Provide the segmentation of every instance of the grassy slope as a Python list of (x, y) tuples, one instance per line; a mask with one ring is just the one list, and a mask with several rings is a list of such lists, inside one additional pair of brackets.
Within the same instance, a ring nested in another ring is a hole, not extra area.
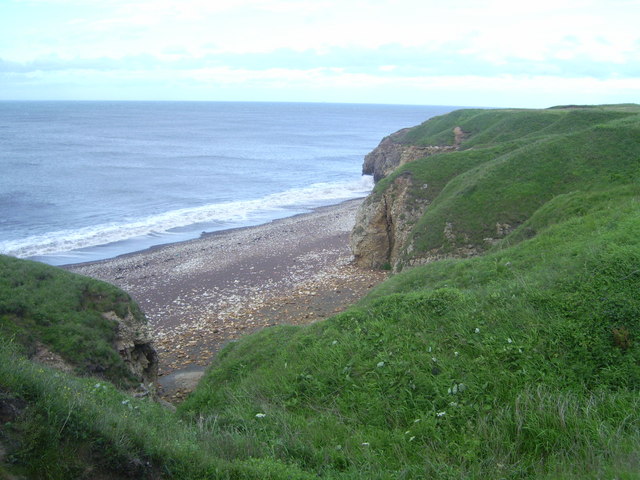
[[(472, 185), (471, 172), (477, 172), (478, 190), (501, 187), (490, 173), (501, 174), (512, 161), (525, 170), (546, 151), (546, 176), (523, 173), (511, 182), (562, 184), (554, 175), (576, 174), (582, 181), (543, 195), (538, 204), (522, 201), (518, 228), (486, 255), (472, 259), (441, 261), (395, 275), (354, 308), (329, 320), (305, 327), (273, 327), (225, 347), (195, 393), (172, 415), (150, 402), (130, 399), (108, 385), (55, 373), (24, 360), (7, 341), (0, 343), (0, 395), (28, 399), (27, 412), (10, 428), (0, 429), (0, 443), (12, 445), (16, 468), (31, 474), (49, 465), (48, 478), (80, 478), (88, 468), (82, 453), (102, 468), (129, 471), (136, 466), (138, 477), (158, 475), (175, 478), (463, 478), (633, 478), (640, 469), (639, 397), (640, 377), (640, 223), (637, 142), (637, 107), (621, 106), (611, 108), (503, 112), (462, 111), (423, 124), (413, 140), (444, 137), (451, 124), (470, 132), (465, 151), (433, 157), (409, 167), (416, 176), (423, 167), (432, 193)], [(480, 210), (490, 218), (505, 205), (489, 203)], [(449, 212), (465, 212), (454, 200), (448, 200)], [(45, 460), (29, 467), (34, 455)], [(575, 116), (583, 110), (597, 119)], [(572, 169), (554, 167), (554, 161)]]
[(36, 349), (36, 341), (62, 356), (80, 374), (93, 373), (126, 387), (136, 380), (127, 376), (127, 371), (121, 358), (113, 346), (117, 326), (116, 322), (102, 317), (103, 312), (113, 311), (123, 318), (130, 311), (144, 322), (143, 316), (138, 307), (126, 293), (111, 285), (76, 275), (36, 262), (22, 261), (8, 256), (0, 256), (0, 336), (12, 339), (21, 346), (27, 355), (32, 355)]
[[(536, 111), (526, 110), (462, 111), (451, 117), (445, 116), (427, 122), (409, 132), (406, 137), (417, 143), (428, 143), (438, 139), (458, 125), (470, 136), (462, 143), (463, 151), (431, 157), (405, 165), (376, 187), (377, 192), (384, 190), (397, 175), (409, 171), (414, 179), (413, 196), (427, 199), (432, 203), (423, 216), (415, 224), (408, 243), (412, 244), (411, 254), (404, 252), (399, 266), (414, 257), (436, 249), (444, 253), (469, 246), (484, 250), (491, 246), (483, 239), (496, 237), (496, 224), (507, 224), (513, 227), (523, 223), (539, 208), (557, 195), (577, 190), (591, 190), (640, 181), (640, 133), (639, 108), (619, 106)], [(447, 238), (444, 233), (447, 222), (453, 225), (454, 240)]]
[[(607, 474), (630, 475), (638, 469), (637, 391), (640, 384), (639, 355), (640, 219), (637, 182), (640, 154), (638, 107), (599, 108), (540, 111), (463, 111), (420, 125), (422, 142), (414, 131), (414, 143), (433, 143), (458, 124), (469, 134), (465, 151), (431, 157), (402, 167), (428, 184), (433, 203), (413, 233), (423, 251), (432, 247), (429, 224), (439, 217), (454, 220), (473, 241), (488, 236), (483, 229), (505, 219), (521, 226), (491, 252), (477, 259), (438, 262), (394, 276), (354, 310), (305, 329), (270, 329), (227, 348), (182, 410), (192, 414), (216, 415), (231, 423), (220, 430), (240, 440), (239, 424), (246, 421), (252, 437), (261, 438), (252, 454), (296, 459), (303, 468), (331, 477), (368, 478), (435, 476), (445, 478), (500, 476), (507, 478), (556, 475), (596, 478)], [(259, 411), (267, 414), (259, 425), (250, 417)]]

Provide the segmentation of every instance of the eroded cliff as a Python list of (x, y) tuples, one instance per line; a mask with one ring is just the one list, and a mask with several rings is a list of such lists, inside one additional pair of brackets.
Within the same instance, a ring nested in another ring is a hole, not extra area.
[(621, 182), (625, 175), (634, 178), (633, 169), (620, 173), (620, 159), (606, 153), (632, 143), (633, 134), (624, 133), (625, 122), (636, 114), (635, 107), (624, 105), (537, 110), (460, 110), (429, 120), (418, 126), (397, 132), (387, 137), (365, 158), (363, 170), (374, 175), (377, 181), (375, 189), (362, 204), (351, 238), (351, 245), (357, 264), (368, 267), (384, 267), (396, 270), (450, 257), (462, 258), (478, 255), (505, 243), (530, 237), (536, 233), (531, 227), (520, 229), (538, 209), (557, 196), (584, 189), (590, 189), (609, 178)]
[(398, 131), (384, 138), (376, 148), (365, 156), (363, 167), (363, 175), (373, 175), (375, 183), (391, 173), (398, 167), (421, 158), (429, 156), (438, 153), (456, 150), (460, 141), (458, 140), (452, 145), (445, 145), (439, 146), (435, 145), (421, 146), (403, 143), (404, 136), (412, 129), (407, 128)]
[[(358, 212), (355, 225), (350, 238), (350, 244), (356, 264), (368, 268), (396, 269), (402, 252), (406, 248), (410, 232), (431, 201), (430, 196), (425, 193), (429, 188), (428, 184), (416, 180), (410, 170), (405, 170), (398, 175), (380, 192), (370, 195), (365, 201)], [(457, 125), (452, 130), (454, 140), (452, 145), (431, 145), (423, 146), (405, 143), (405, 136), (411, 129), (403, 129), (384, 138), (374, 150), (365, 156), (363, 167), (363, 174), (373, 175), (376, 183), (388, 176), (398, 168), (420, 159), (439, 154), (458, 150), (466, 133)]]

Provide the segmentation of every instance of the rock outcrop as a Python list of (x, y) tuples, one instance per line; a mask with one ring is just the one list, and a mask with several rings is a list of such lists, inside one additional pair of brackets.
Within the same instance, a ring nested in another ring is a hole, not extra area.
[[(368, 268), (384, 268), (396, 270), (403, 250), (411, 250), (412, 246), (406, 244), (413, 225), (423, 214), (429, 203), (424, 194), (415, 194), (416, 189), (425, 190), (429, 185), (417, 185), (410, 171), (406, 171), (396, 177), (390, 185), (382, 192), (373, 193), (364, 201), (357, 214), (355, 226), (351, 234), (350, 245), (357, 265)], [(435, 154), (456, 151), (467, 134), (457, 125), (453, 130), (454, 140), (452, 145), (442, 145), (420, 146), (401, 143), (409, 129), (403, 129), (384, 138), (374, 150), (365, 156), (363, 167), (363, 174), (373, 175), (375, 183), (387, 176), (400, 166)], [(439, 252), (433, 252), (435, 257), (442, 258)]]
[(421, 216), (428, 205), (427, 201), (416, 201), (415, 197), (409, 194), (413, 188), (428, 188), (428, 185), (416, 185), (410, 172), (405, 172), (395, 178), (390, 186), (378, 196), (372, 194), (364, 201), (357, 214), (355, 226), (350, 237), (350, 245), (357, 265), (367, 268), (393, 268), (399, 257), (400, 252), (415, 222)]
[(464, 135), (461, 128), (457, 127), (454, 133), (456, 140), (454, 145), (434, 146), (419, 146), (401, 143), (401, 141), (410, 129), (406, 128), (385, 137), (375, 149), (365, 156), (363, 167), (363, 174), (368, 175), (373, 175), (375, 183), (388, 175), (400, 166), (418, 159), (439, 153), (456, 150)]
[(117, 322), (116, 339), (114, 345), (130, 374), (139, 379), (142, 384), (156, 383), (158, 374), (158, 355), (152, 343), (152, 336), (150, 328), (145, 321), (136, 317), (129, 308), (126, 316), (123, 318), (117, 315), (113, 310), (102, 314), (104, 318)]

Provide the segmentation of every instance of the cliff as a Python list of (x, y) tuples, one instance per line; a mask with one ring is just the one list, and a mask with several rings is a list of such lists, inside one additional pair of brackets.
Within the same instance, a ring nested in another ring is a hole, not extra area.
[[(586, 189), (610, 177), (620, 180), (625, 175), (634, 176), (632, 162), (625, 165), (622, 173), (620, 162), (613, 162), (608, 155), (633, 141), (624, 120), (636, 117), (637, 109), (631, 105), (537, 110), (461, 110), (431, 119), (419, 126), (397, 132), (383, 139), (379, 146), (365, 157), (363, 171), (374, 175), (377, 185), (359, 210), (351, 238), (351, 247), (357, 263), (365, 267), (400, 269), (445, 258), (474, 257), (498, 245), (539, 208), (556, 196), (578, 189)], [(633, 151), (638, 148), (637, 142), (629, 147)]]
[(431, 145), (423, 146), (403, 143), (406, 134), (412, 130), (408, 128), (402, 129), (384, 138), (374, 150), (365, 156), (362, 171), (364, 175), (373, 175), (375, 183), (391, 173), (398, 167), (410, 162), (439, 153), (456, 150), (465, 134), (457, 127), (453, 145)]

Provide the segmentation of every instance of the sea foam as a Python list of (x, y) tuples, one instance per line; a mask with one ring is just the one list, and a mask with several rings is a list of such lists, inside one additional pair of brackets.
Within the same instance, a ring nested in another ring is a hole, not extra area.
[(355, 180), (331, 183), (318, 183), (302, 188), (295, 188), (256, 199), (218, 203), (189, 208), (172, 210), (160, 214), (133, 219), (125, 222), (117, 222), (95, 225), (71, 230), (61, 230), (14, 240), (0, 241), (0, 253), (22, 258), (27, 258), (65, 254), (79, 250), (106, 245), (138, 238), (164, 238), (153, 243), (164, 243), (196, 237), (203, 230), (210, 232), (239, 227), (259, 224), (309, 210), (316, 207), (333, 204), (346, 200), (366, 196), (372, 189), (373, 181), (371, 176), (363, 176)]

